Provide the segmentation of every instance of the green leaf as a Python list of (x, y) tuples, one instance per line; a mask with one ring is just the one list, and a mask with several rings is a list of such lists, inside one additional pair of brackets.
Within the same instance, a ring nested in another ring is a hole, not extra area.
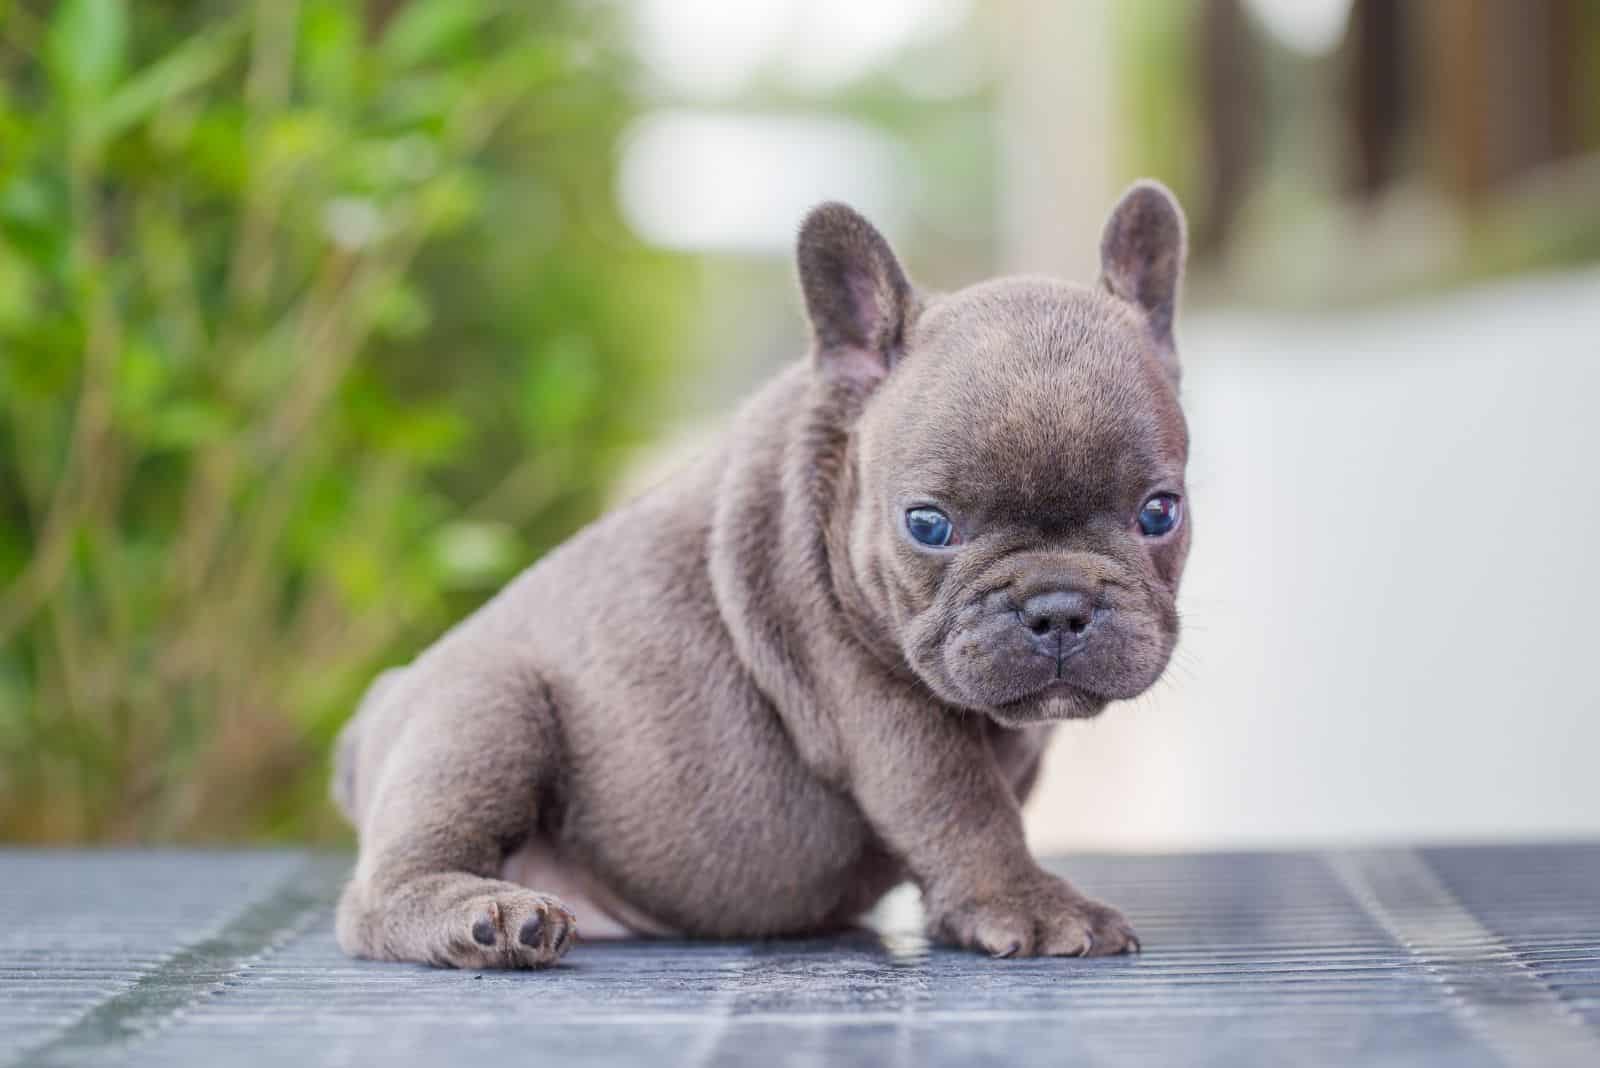
[[(39, 304), (38, 283), (25, 261), (11, 251), (7, 245), (0, 241), (0, 330), (16, 329), (28, 325), (34, 310)], [(4, 380), (5, 361), (0, 361), (0, 381)]]
[(192, 38), (163, 58), (129, 79), (109, 97), (94, 117), (93, 130), (98, 138), (107, 139), (148, 118), (177, 97), (211, 81), (234, 56), (244, 36), (242, 21), (234, 20), (217, 31)]
[(476, 176), (465, 170), (459, 170), (442, 174), (421, 186), (415, 198), (415, 218), (426, 234), (437, 236), (459, 228), (479, 213), (484, 198), (481, 183)]
[(127, 40), (126, 12), (123, 0), (63, 0), (57, 8), (49, 30), (46, 45), (47, 62), (58, 88), (70, 98), (84, 103), (101, 97), (115, 84), (122, 67)]
[(358, 82), (363, 58), (362, 5), (346, 3), (320, 3), (307, 8), (302, 19), (300, 50), (303, 56), (304, 82), (309, 98), (325, 106), (343, 107), (348, 103)]
[(600, 394), (598, 361), (589, 338), (579, 335), (567, 334), (553, 338), (527, 367), (522, 390), (521, 413), (524, 432), (534, 441), (547, 443), (571, 437), (591, 414)]
[(396, 17), (383, 37), (378, 52), (386, 62), (398, 68), (408, 68), (442, 58), (455, 47), (469, 38), (472, 32), (489, 14), (484, 5), (474, 0), (415, 0)]
[(456, 521), (442, 527), (433, 541), (434, 559), (444, 581), (454, 589), (486, 588), (496, 585), (514, 570), (520, 556), (519, 546), (515, 532), (509, 525), (488, 522)]
[(426, 298), (414, 286), (401, 282), (397, 282), (383, 288), (373, 296), (370, 306), (366, 311), (374, 331), (381, 336), (396, 339), (408, 339), (418, 337), (431, 323), (432, 314)]
[(364, 541), (348, 539), (327, 547), (324, 564), (342, 595), (354, 603), (364, 607), (380, 604), (387, 586), (385, 568), (371, 545)]
[(148, 444), (152, 449), (185, 451), (204, 443), (225, 438), (233, 429), (226, 414), (218, 408), (201, 401), (180, 401), (168, 405), (156, 412), (150, 427)]

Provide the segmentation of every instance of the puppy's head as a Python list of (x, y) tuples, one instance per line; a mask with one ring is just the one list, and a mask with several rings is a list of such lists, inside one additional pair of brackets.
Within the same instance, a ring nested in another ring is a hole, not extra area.
[(848, 459), (854, 504), (829, 541), (835, 585), (879, 648), (908, 667), (944, 702), (986, 713), (1006, 725), (1097, 714), (1109, 700), (1135, 697), (1160, 677), (1178, 637), (1175, 598), (1190, 539), (1191, 520), (1184, 482), (1188, 435), (1178, 401), (1173, 316), (1185, 250), (1184, 219), (1170, 193), (1156, 183), (1139, 183), (1116, 206), (1101, 241), (1102, 278), (1094, 289), (1038, 278), (1001, 278), (947, 295), (929, 296), (915, 292), (882, 236), (843, 205), (824, 205), (809, 215), (800, 235), (798, 266), (815, 337), (816, 372), (858, 402), (848, 408)]

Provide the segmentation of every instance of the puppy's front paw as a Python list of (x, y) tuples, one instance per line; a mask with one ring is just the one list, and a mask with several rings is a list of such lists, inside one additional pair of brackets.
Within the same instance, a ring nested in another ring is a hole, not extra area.
[(1062, 881), (1048, 877), (1039, 883), (1003, 894), (946, 907), (933, 915), (929, 926), (937, 938), (999, 957), (1028, 956), (1104, 956), (1139, 950), (1139, 942), (1128, 920), (1116, 909), (1083, 896)]
[(530, 891), (501, 891), (468, 898), (457, 915), (448, 921), (457, 929), (450, 931), (442, 964), (463, 968), (533, 968), (551, 965), (566, 953), (578, 932), (574, 915), (555, 897)]

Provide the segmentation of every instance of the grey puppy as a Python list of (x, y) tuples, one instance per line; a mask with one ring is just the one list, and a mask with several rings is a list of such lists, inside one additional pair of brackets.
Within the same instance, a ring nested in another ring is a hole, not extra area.
[(935, 937), (996, 955), (1112, 955), (1138, 946), (1127, 920), (1037, 865), (1026, 847), (1020, 812), (1054, 721), (1098, 715), (1108, 702), (1137, 696), (1161, 675), (1178, 636), (1175, 599), (1191, 532), (1183, 498), (1187, 442), (1172, 327), (1186, 243), (1181, 211), (1164, 187), (1144, 181), (1126, 192), (1104, 229), (1101, 285), (1092, 289), (1041, 278), (1003, 278), (942, 296), (915, 290), (879, 232), (843, 204), (815, 208), (798, 235), (799, 275), (815, 339), (811, 353), (748, 400), (721, 444), (662, 486), (599, 520), (539, 562), (409, 665), (380, 676), (339, 740), (334, 794), (361, 834), (359, 862), (337, 912), (340, 945), (357, 956), (475, 968), (546, 966), (566, 953), (577, 931), (723, 937), (794, 935), (849, 925), (898, 881), (916, 882)]

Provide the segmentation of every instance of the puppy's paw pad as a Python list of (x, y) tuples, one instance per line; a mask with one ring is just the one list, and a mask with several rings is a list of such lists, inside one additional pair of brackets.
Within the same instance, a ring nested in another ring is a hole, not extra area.
[(474, 943), (484, 947), (494, 947), (498, 941), (502, 914), (497, 901), (490, 899), (486, 906), (478, 911), (471, 927), (471, 933)]
[(1105, 956), (1137, 949), (1138, 941), (1126, 919), (1115, 909), (1083, 897), (1064, 884), (1057, 882), (992, 899), (968, 903), (948, 909), (934, 918), (934, 934), (942, 939), (1001, 958), (1028, 956)]
[(451, 953), (449, 963), (465, 968), (535, 968), (551, 965), (566, 952), (576, 931), (576, 922), (571, 912), (556, 898), (530, 891), (498, 894), (468, 902), (470, 941), (459, 941), (460, 951)]
[(1139, 941), (1132, 926), (1118, 909), (1086, 899), (1082, 902), (1080, 921), (1087, 927), (1089, 938), (1088, 944), (1081, 956), (1105, 956), (1140, 951)]

